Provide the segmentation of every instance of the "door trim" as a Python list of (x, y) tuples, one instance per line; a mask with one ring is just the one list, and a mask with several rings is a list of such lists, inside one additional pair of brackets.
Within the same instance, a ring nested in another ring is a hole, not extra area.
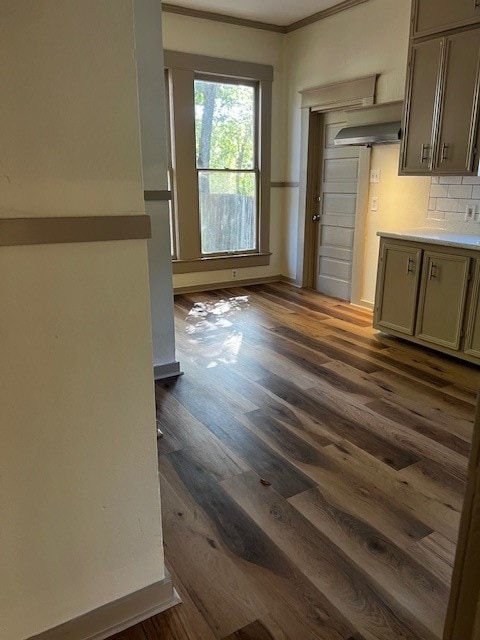
[[(369, 76), (301, 90), (301, 130), (300, 153), (300, 171), (297, 244), (297, 258), (295, 286), (313, 288), (312, 279), (313, 268), (311, 261), (315, 259), (312, 237), (314, 226), (311, 219), (312, 191), (312, 179), (316, 179), (313, 171), (312, 162), (318, 141), (318, 129), (320, 125), (319, 116), (328, 111), (339, 111), (348, 108), (371, 106), (375, 104), (376, 86), (379, 74)], [(358, 264), (363, 264), (363, 257), (358, 246), (357, 253)], [(364, 229), (367, 210), (362, 211)], [(362, 304), (359, 296), (357, 304)], [(353, 270), (357, 266), (354, 261)]]
[(315, 253), (317, 241), (317, 228), (312, 219), (312, 213), (317, 191), (317, 182), (319, 174), (319, 168), (318, 163), (322, 161), (319, 156), (322, 148), (321, 141), (321, 132), (323, 124), (323, 115), (319, 112), (314, 112), (309, 109), (301, 109), (301, 141), (300, 180), (298, 217), (296, 286), (310, 288), (314, 288)]

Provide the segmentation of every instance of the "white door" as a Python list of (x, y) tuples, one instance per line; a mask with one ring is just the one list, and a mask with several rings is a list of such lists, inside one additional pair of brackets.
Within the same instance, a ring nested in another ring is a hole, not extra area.
[(337, 133), (346, 125), (344, 112), (332, 112), (324, 115), (324, 120), (322, 162), (320, 164), (318, 233), (316, 264), (316, 290), (330, 296), (346, 300), (351, 300), (351, 290), (354, 244), (355, 218), (357, 203), (360, 147), (334, 147), (334, 140)]

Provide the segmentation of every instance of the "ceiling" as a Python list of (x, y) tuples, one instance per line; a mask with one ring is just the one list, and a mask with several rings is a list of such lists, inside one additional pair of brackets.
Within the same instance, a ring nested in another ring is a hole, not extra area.
[(316, 13), (330, 8), (336, 5), (343, 4), (344, 0), (244, 0), (240, 2), (232, 0), (168, 0), (170, 5), (175, 5), (190, 9), (212, 12), (245, 19), (257, 21), (283, 26), (287, 26), (297, 21), (308, 17)]

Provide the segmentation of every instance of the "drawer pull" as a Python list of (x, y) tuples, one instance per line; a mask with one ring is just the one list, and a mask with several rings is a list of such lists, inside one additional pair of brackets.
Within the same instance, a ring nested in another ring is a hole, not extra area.
[(415, 262), (413, 258), (408, 256), (407, 265), (406, 275), (414, 273)]
[(429, 280), (433, 279), (437, 277), (437, 266), (436, 264), (432, 262), (430, 265), (429, 276)]
[(429, 156), (428, 152), (430, 148), (430, 145), (426, 144), (422, 144), (421, 149), (421, 163), (423, 163), (427, 161)]
[(448, 144), (444, 142), (442, 145), (441, 158), (441, 162), (443, 162), (447, 160), (448, 158), (448, 154), (449, 144)]

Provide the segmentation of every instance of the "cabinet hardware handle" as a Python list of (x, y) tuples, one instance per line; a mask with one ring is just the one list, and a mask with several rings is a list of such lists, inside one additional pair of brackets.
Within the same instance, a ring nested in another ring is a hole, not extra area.
[(428, 159), (428, 153), (430, 146), (431, 145), (426, 144), (422, 144), (421, 149), (421, 163), (423, 163), (427, 161)]
[(407, 272), (406, 270), (407, 275), (413, 273), (414, 271), (415, 262), (413, 258), (412, 257), (408, 257), (407, 264)]
[(449, 144), (444, 142), (442, 145), (441, 158), (441, 160), (442, 162), (447, 160), (448, 158), (448, 154)]
[(429, 280), (433, 279), (437, 277), (437, 266), (436, 264), (432, 262), (430, 266), (429, 275)]
[(474, 0), (474, 9), (476, 9), (480, 7), (480, 0)]

